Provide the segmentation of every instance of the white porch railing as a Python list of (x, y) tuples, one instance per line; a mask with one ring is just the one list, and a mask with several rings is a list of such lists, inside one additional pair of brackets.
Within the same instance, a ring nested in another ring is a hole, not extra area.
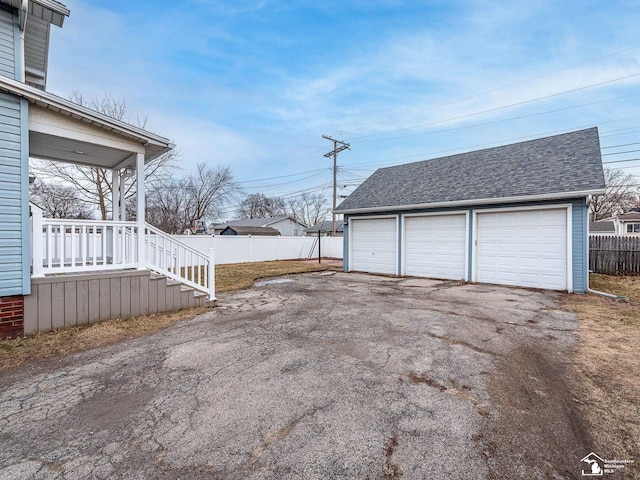
[(173, 238), (164, 232), (146, 223), (144, 232), (145, 242), (145, 263), (148, 268), (204, 292), (209, 294), (210, 300), (215, 300), (215, 277), (214, 250), (210, 248), (207, 255)]
[[(135, 268), (152, 270), (208, 294), (210, 300), (215, 300), (215, 275), (212, 248), (205, 254), (179, 241), (150, 225), (145, 224), (143, 235), (139, 238), (139, 226), (137, 222), (55, 219), (43, 218), (42, 213), (37, 207), (32, 206), (32, 277), (39, 277), (49, 274), (98, 271), (102, 270)], [(142, 249), (138, 248), (138, 241), (142, 241)]]

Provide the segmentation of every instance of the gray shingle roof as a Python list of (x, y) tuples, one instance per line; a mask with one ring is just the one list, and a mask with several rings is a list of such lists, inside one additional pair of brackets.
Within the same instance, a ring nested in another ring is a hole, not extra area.
[(219, 234), (224, 235), (234, 235), (232, 234), (241, 235), (270, 236), (278, 236), (281, 234), (278, 230), (271, 227), (242, 226), (228, 226)]
[(517, 197), (553, 195), (575, 192), (586, 192), (601, 193), (605, 186), (597, 126), (589, 129), (503, 146), (380, 169), (375, 172), (344, 201), (337, 207), (336, 212), (343, 212), (355, 210), (383, 210), (389, 207), (467, 202), (475, 200), (493, 200)]
[(286, 214), (285, 216), (272, 217), (249, 219), (237, 219), (222, 223), (213, 225), (215, 229), (224, 228), (228, 226), (255, 227), (260, 227), (267, 226), (278, 221), (289, 218)]
[[(307, 232), (319, 232), (317, 231), (325, 232), (332, 231), (332, 227), (333, 225), (331, 220), (325, 220), (305, 230)], [(343, 221), (336, 221), (336, 232), (343, 232)]]
[(615, 226), (613, 221), (609, 220), (602, 220), (600, 221), (590, 222), (589, 229), (590, 232), (609, 233), (615, 233)]
[(620, 214), (618, 215), (618, 219), (626, 221), (631, 220), (640, 220), (640, 213), (638, 212), (628, 212), (630, 213)]

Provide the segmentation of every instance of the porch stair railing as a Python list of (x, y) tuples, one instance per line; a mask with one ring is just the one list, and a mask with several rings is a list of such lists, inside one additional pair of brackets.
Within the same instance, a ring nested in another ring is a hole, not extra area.
[(142, 236), (139, 235), (140, 226), (137, 222), (58, 219), (44, 218), (41, 211), (35, 205), (31, 205), (32, 237), (32, 277), (40, 277), (50, 274), (72, 273), (119, 269), (149, 269), (209, 295), (209, 300), (215, 300), (215, 271), (212, 248), (205, 254), (189, 246), (145, 222)]
[(185, 284), (195, 289), (208, 294), (210, 300), (215, 300), (215, 275), (214, 252), (212, 248), (205, 254), (180, 241), (151, 225), (145, 223), (145, 265), (149, 269)]

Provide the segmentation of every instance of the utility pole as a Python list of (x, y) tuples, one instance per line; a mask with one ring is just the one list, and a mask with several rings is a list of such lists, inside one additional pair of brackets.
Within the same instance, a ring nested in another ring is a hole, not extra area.
[(325, 154), (324, 153), (324, 157), (329, 158), (333, 157), (333, 197), (332, 220), (332, 234), (335, 238), (336, 230), (336, 214), (335, 214), (337, 194), (337, 157), (338, 153), (347, 149), (350, 149), (350, 145), (348, 143), (338, 140), (332, 138), (326, 135), (322, 135), (323, 138), (333, 142), (333, 150)]

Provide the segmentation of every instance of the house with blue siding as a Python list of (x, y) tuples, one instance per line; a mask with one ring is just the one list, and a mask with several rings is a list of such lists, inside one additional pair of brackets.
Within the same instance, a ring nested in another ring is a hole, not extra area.
[(335, 211), (344, 215), (344, 270), (518, 286), (584, 293), (588, 288), (588, 208), (592, 196), (604, 193), (605, 186), (598, 131), (595, 127), (578, 131), (492, 148), (397, 166), (379, 169), (352, 193)]
[[(171, 151), (173, 146), (168, 139), (79, 105), (46, 91), (50, 36), (52, 29), (60, 28), (70, 13), (66, 6), (54, 0), (0, 0), (0, 339), (104, 320), (177, 309), (204, 302), (195, 299), (198, 291), (209, 300), (214, 300), (212, 267), (208, 253), (196, 252), (145, 223), (145, 166)], [(100, 221), (43, 218), (42, 212), (29, 202), (29, 158), (96, 167), (108, 173), (112, 190), (110, 220)], [(125, 189), (135, 182), (136, 219), (128, 219), (125, 206)]]

